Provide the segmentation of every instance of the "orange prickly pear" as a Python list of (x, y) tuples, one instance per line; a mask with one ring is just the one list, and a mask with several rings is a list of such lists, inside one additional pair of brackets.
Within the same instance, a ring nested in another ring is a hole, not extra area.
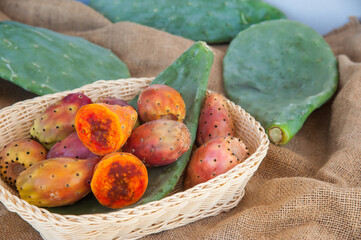
[(197, 134), (197, 141), (199, 145), (201, 145), (207, 142), (211, 139), (216, 137), (235, 136), (234, 128), (234, 124), (229, 112), (227, 108), (225, 103), (226, 99), (220, 94), (215, 93), (211, 93), (206, 98), (205, 102), (201, 110), (201, 113), (199, 118)]
[(138, 119), (138, 114), (134, 108), (130, 106), (122, 106), (122, 112), (124, 113), (124, 117), (129, 120), (129, 125), (131, 126), (131, 130), (132, 130), (137, 126), (135, 125), (139, 124)]
[(207, 181), (221, 174), (226, 172), (238, 164), (242, 162), (247, 158), (249, 154), (248, 149), (245, 145), (240, 139), (233, 137), (218, 137), (213, 139), (212, 139), (205, 144), (198, 148), (193, 154), (189, 163), (187, 167), (185, 180), (184, 185), (186, 189)]
[(15, 187), (16, 182), (19, 174), (27, 168), (38, 162), (43, 161), (46, 157), (47, 152), (45, 148), (39, 143), (33, 140), (29, 139), (22, 139), (13, 141), (4, 147), (4, 148), (0, 153), (0, 174), (3, 179), (10, 185)]
[(150, 85), (145, 89), (144, 89), (140, 95), (137, 103), (139, 116), (144, 122), (160, 119), (168, 119), (183, 122), (186, 114), (186, 110), (184, 101), (180, 93), (171, 87), (161, 84), (153, 84), (155, 85)]
[(48, 149), (58, 141), (62, 140), (75, 130), (74, 127), (74, 122), (75, 116), (78, 110), (84, 105), (91, 103), (91, 99), (86, 96), (82, 93), (73, 93), (66, 96), (62, 99), (56, 103), (50, 106), (41, 114), (37, 116), (35, 120), (33, 125), (30, 130), (30, 135), (35, 138), (39, 140), (42, 145)]
[(132, 123), (134, 119), (133, 129), (138, 126), (140, 125), (139, 118), (138, 120), (138, 115), (134, 108), (129, 104), (125, 101), (121, 99), (113, 97), (105, 97), (100, 99), (99, 100), (98, 98), (97, 103), (103, 103), (111, 105), (118, 105), (123, 107), (127, 107), (123, 110), (128, 110), (128, 112), (131, 116)]
[(34, 205), (42, 207), (54, 207), (72, 204), (84, 197), (91, 191), (90, 184), (95, 165), (99, 162), (100, 158), (96, 158), (88, 159), (62, 158), (54, 158), (45, 160), (30, 167), (21, 173), (16, 184), (18, 190), (21, 198)]
[(133, 131), (127, 142), (122, 149), (123, 151), (132, 153), (140, 159), (145, 165), (150, 167), (167, 165), (175, 161), (185, 152), (190, 148), (191, 142), (191, 136), (189, 131), (185, 124), (183, 123), (172, 120), (161, 119), (144, 123)]
[(91, 188), (93, 193), (99, 202), (104, 206), (115, 209), (128, 206), (138, 201), (143, 196), (148, 184), (148, 173), (144, 164), (135, 156), (129, 153), (123, 153), (118, 152), (105, 155), (95, 168), (93, 177), (91, 183)]
[(109, 105), (101, 103), (89, 104), (82, 107), (78, 112), (75, 118), (75, 127), (79, 138), (90, 151), (97, 155), (103, 156), (109, 153), (114, 152), (120, 149), (129, 137), (137, 119), (137, 113), (132, 107), (128, 106)]

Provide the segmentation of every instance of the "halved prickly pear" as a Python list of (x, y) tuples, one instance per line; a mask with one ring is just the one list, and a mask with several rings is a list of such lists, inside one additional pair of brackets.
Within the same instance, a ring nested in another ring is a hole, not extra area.
[(94, 173), (91, 183), (91, 188), (94, 195), (101, 204), (107, 207), (115, 209), (128, 206), (138, 201), (143, 195), (146, 190), (148, 183), (148, 174), (145, 165), (135, 156), (129, 153), (112, 153), (105, 156), (103, 158), (96, 167)]
[(103, 156), (109, 153), (114, 152), (121, 148), (130, 135), (136, 120), (137, 113), (132, 107), (128, 106), (123, 107), (116, 105), (110, 105), (102, 103), (95, 104), (89, 104), (82, 107), (78, 112), (75, 119), (75, 127), (79, 138), (90, 151), (98, 155)]
[(179, 92), (173, 88), (169, 86), (161, 84), (153, 84), (144, 89), (140, 95), (137, 104), (138, 108), (139, 116), (144, 122), (160, 119), (168, 119), (183, 122), (185, 118), (186, 112), (185, 104), (183, 99)]
[(91, 191), (90, 184), (95, 165), (99, 162), (100, 158), (95, 158), (90, 159), (58, 158), (48, 159), (42, 162), (40, 162), (30, 167), (21, 173), (19, 177), (16, 185), (20, 195), (21, 199), (25, 200), (31, 204), (42, 207), (54, 207), (72, 204), (84, 197)]
[(150, 167), (167, 165), (174, 162), (184, 153), (190, 148), (191, 142), (191, 136), (186, 124), (172, 120), (160, 119), (161, 120), (156, 120), (145, 123), (134, 130), (127, 142), (122, 149), (123, 151), (132, 153), (140, 159), (145, 165)]
[(10, 185), (15, 187), (17, 179), (21, 172), (36, 163), (42, 161), (46, 158), (47, 151), (41, 144), (33, 140), (29, 139), (22, 139), (13, 141), (4, 147), (4, 148), (0, 153), (0, 174), (3, 179)]
[(209, 141), (210, 139), (221, 136), (234, 136), (234, 124), (229, 112), (226, 106), (225, 99), (221, 94), (213, 93), (208, 95), (202, 108), (198, 124), (197, 137), (197, 141), (199, 145), (201, 145)]
[(81, 159), (87, 159), (92, 158), (97, 156), (88, 149), (80, 140), (76, 132), (75, 131), (72, 133), (64, 139), (52, 146), (47, 155), (47, 159), (54, 158), (63, 157), (67, 157)]
[(189, 163), (187, 167), (185, 180), (184, 185), (186, 189), (207, 181), (221, 174), (226, 172), (238, 164), (244, 161), (248, 157), (249, 153), (248, 149), (244, 143), (240, 139), (233, 137), (219, 137), (212, 139), (205, 144), (204, 144), (194, 152)]
[(92, 102), (91, 99), (82, 93), (73, 93), (66, 96), (62, 99), (56, 103), (50, 106), (41, 114), (37, 116), (31, 129), (30, 130), (30, 135), (35, 138), (39, 140), (42, 145), (48, 149), (58, 141), (62, 140), (75, 130), (74, 126), (74, 122), (77, 111), (83, 106)]

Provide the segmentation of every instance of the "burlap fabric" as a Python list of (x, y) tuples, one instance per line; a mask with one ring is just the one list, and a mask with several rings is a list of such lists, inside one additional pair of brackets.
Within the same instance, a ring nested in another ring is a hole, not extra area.
[[(257, 172), (247, 185), (245, 196), (238, 206), (229, 212), (195, 222), (182, 227), (145, 237), (144, 239), (310, 239), (361, 239), (361, 81), (361, 62), (361, 33), (361, 24), (354, 17), (350, 23), (326, 35), (325, 38), (331, 46), (339, 61), (340, 81), (338, 92), (329, 102), (310, 115), (302, 129), (286, 147), (271, 146), (268, 154)], [(36, 26), (44, 27), (64, 33), (80, 36), (105, 47), (109, 48), (128, 64), (132, 77), (146, 77), (155, 76), (165, 68), (193, 43), (189, 40), (132, 23), (111, 23), (99, 14), (83, 4), (69, 0), (0, 0), (0, 20), (10, 19)], [(39, 234), (16, 214), (9, 211), (0, 203), (0, 239), (41, 239)], [(0, 80), (0, 108), (18, 101), (35, 96), (3, 80)], [(216, 57), (209, 85), (211, 89), (222, 93), (222, 60), (226, 46), (214, 46)]]

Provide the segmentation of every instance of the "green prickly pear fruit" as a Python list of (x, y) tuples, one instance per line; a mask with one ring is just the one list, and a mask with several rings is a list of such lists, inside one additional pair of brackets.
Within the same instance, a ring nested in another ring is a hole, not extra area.
[(18, 190), (20, 195), (21, 199), (25, 200), (31, 204), (41, 207), (57, 207), (72, 204), (84, 197), (91, 191), (90, 184), (95, 165), (99, 162), (100, 158), (85, 159), (65, 158), (53, 158), (38, 163), (30, 167), (21, 173), (16, 184)]
[(228, 42), (244, 29), (256, 23), (273, 19), (285, 18), (285, 15), (278, 9), (262, 1), (248, 0), (226, 0), (222, 1), (198, 0), (175, 0), (171, 1), (159, 0), (148, 1), (140, 0), (134, 0), (130, 1), (124, 0), (115, 0), (111, 1), (105, 0), (90, 0), (89, 5), (113, 22), (126, 21), (134, 22), (197, 41), (204, 41), (208, 43), (217, 43)]
[(30, 135), (38, 140), (45, 147), (49, 149), (57, 142), (62, 140), (76, 130), (74, 124), (76, 114), (79, 109), (84, 105), (92, 103), (91, 99), (82, 93), (73, 93), (69, 94), (62, 99), (56, 103), (48, 107), (43, 113), (36, 117), (33, 125), (30, 130)]
[(139, 116), (145, 122), (160, 119), (164, 119), (175, 120), (180, 122), (184, 121), (186, 113), (185, 103), (180, 93), (173, 88), (169, 86), (161, 84), (153, 84), (144, 89), (140, 95), (137, 103)]
[(212, 93), (208, 95), (202, 108), (198, 124), (197, 137), (197, 141), (199, 145), (201, 145), (209, 141), (210, 139), (221, 136), (223, 137), (228, 136), (233, 136), (235, 135), (233, 119), (232, 119), (225, 102), (226, 101), (225, 97), (220, 94)]
[(125, 63), (123, 62), (109, 50), (94, 44), (82, 38), (65, 35), (46, 29), (23, 24), (18, 22), (8, 21), (2, 21), (0, 25), (0, 77), (36, 94), (41, 95), (74, 89), (101, 79), (107, 80), (114, 79), (126, 78), (130, 77), (129, 71)]
[(187, 167), (186, 174), (184, 182), (184, 187), (187, 189), (192, 187), (196, 185), (207, 181), (217, 176), (226, 172), (231, 169), (238, 164), (242, 162), (249, 156), (249, 152), (247, 147), (240, 139), (233, 137), (218, 137), (213, 139), (212, 139), (197, 149), (193, 154), (189, 163)]
[(223, 73), (225, 92), (230, 99), (255, 117), (265, 129), (271, 142), (278, 145), (285, 145), (299, 131), (307, 118), (313, 111), (323, 105), (336, 91), (338, 84), (338, 71), (336, 59), (331, 49), (322, 36), (306, 25), (290, 20), (273, 20), (254, 25), (238, 34), (232, 41), (223, 60), (224, 69)]
[(46, 157), (47, 152), (45, 148), (39, 143), (33, 140), (29, 139), (22, 139), (13, 141), (4, 147), (4, 148), (0, 153), (0, 174), (3, 179), (9, 184), (14, 187), (21, 172), (38, 162), (43, 161)]
[(161, 119), (144, 123), (144, 124), (135, 129), (122, 149), (123, 151), (131, 153), (138, 157), (146, 166), (151, 167), (168, 165), (174, 162), (184, 153), (190, 148), (191, 142), (191, 136), (189, 131), (185, 124), (172, 120)]

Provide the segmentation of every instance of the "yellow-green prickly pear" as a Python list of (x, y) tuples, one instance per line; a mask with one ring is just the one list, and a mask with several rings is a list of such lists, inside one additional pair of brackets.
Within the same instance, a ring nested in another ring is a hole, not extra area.
[(22, 139), (20, 140), (16, 140), (6, 145), (0, 153), (0, 176), (9, 184), (15, 187), (16, 182), (19, 175), (22, 171), (36, 163), (45, 159), (47, 154), (46, 149), (39, 143), (33, 140), (29, 139)]
[(21, 199), (25, 200), (31, 204), (42, 207), (54, 207), (72, 204), (84, 197), (91, 191), (90, 184), (95, 165), (99, 162), (100, 158), (95, 158), (88, 159), (64, 158), (52, 158), (36, 164), (23, 171), (18, 178), (16, 185), (20, 195)]

